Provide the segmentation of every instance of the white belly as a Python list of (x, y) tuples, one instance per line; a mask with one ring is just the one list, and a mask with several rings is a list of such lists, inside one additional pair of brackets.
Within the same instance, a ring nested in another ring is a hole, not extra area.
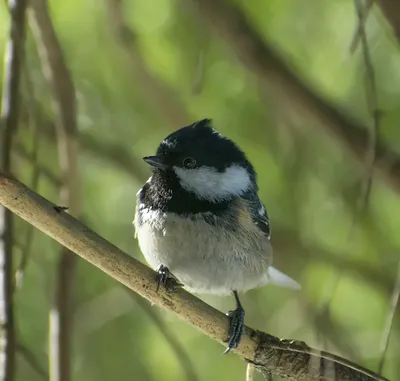
[[(141, 208), (142, 216), (141, 226), (138, 226), (137, 217), (135, 225), (140, 247), (148, 263), (155, 269), (161, 264), (165, 265), (189, 291), (198, 293), (227, 294), (233, 290), (244, 291), (258, 287), (268, 282), (267, 270), (272, 260), (272, 251), (268, 238), (256, 227), (252, 228), (239, 234), (228, 229), (219, 228), (206, 223), (199, 213), (194, 221), (169, 212), (168, 217), (163, 213)], [(222, 226), (218, 222), (216, 226)]]

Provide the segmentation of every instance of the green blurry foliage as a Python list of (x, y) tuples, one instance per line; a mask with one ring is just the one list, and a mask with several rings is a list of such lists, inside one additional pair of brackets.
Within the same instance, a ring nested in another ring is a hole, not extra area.
[[(272, 244), (275, 232), (287, 231), (287, 242), (275, 250), (276, 265), (303, 284), (301, 294), (270, 286), (249, 292), (242, 297), (247, 313), (247, 324), (280, 337), (299, 339), (319, 348), (327, 342), (327, 349), (376, 370), (380, 354), (379, 345), (388, 310), (399, 254), (400, 198), (376, 174), (368, 212), (349, 237), (355, 208), (364, 176), (350, 154), (320, 126), (312, 123), (271, 101), (275, 94), (267, 94), (255, 75), (240, 64), (233, 52), (189, 2), (174, 0), (133, 1), (124, 3), (124, 18), (136, 37), (132, 46), (123, 46), (111, 28), (109, 7), (112, 2), (50, 0), (51, 15), (76, 87), (79, 109), (78, 120), (81, 137), (117, 147), (131, 156), (126, 165), (120, 165), (105, 154), (82, 148), (79, 160), (84, 221), (94, 230), (135, 257), (143, 260), (133, 235), (132, 224), (136, 193), (145, 179), (132, 169), (138, 167), (150, 174), (139, 158), (154, 152), (158, 143), (173, 130), (183, 126), (175, 125), (149, 89), (153, 84), (143, 81), (143, 67), (170, 92), (172, 101), (180, 106), (187, 124), (204, 117), (214, 118), (216, 128), (239, 143), (254, 164), (259, 175), (260, 195), (267, 206), (272, 223)], [(177, 355), (145, 311), (112, 279), (80, 260), (74, 283), (76, 327), (73, 338), (73, 380), (183, 380), (187, 378)], [(352, 0), (300, 0), (235, 1), (266, 41), (281, 53), (299, 75), (335, 104), (368, 125), (372, 123), (365, 99), (364, 63), (359, 49), (351, 56), (349, 46), (357, 23)], [(23, 286), (16, 294), (18, 336), (37, 356), (42, 365), (47, 367), (49, 311), (53, 297), (59, 246), (39, 232), (35, 232)], [(382, 108), (385, 112), (380, 133), (396, 150), (399, 146), (400, 58), (399, 49), (381, 15), (375, 9), (368, 19), (367, 30)], [(188, 353), (199, 380), (244, 380), (245, 364), (233, 355), (221, 356), (223, 348), (172, 315), (153, 307)], [(58, 175), (56, 144), (44, 128), (54, 121), (50, 92), (44, 79), (32, 34), (28, 32), (25, 81), (22, 101), (26, 110), (39, 120), (40, 138), (39, 163)], [(400, 330), (398, 314), (395, 320), (383, 375), (393, 380), (399, 377)], [(341, 276), (331, 304), (329, 321), (324, 316), (321, 333), (316, 330), (315, 319), (338, 272)], [(16, 139), (28, 151), (32, 149), (32, 119), (25, 118)], [(30, 184), (32, 164), (15, 154), (14, 165), (19, 178)], [(56, 203), (59, 190), (42, 175), (37, 191)], [(8, 30), (8, 16), (4, 4), (0, 9), (0, 50), (4, 52)], [(19, 359), (18, 380), (40, 380), (24, 360)], [(204, 296), (205, 300), (223, 310), (232, 308), (232, 299)], [(22, 243), (29, 226), (17, 220), (17, 244)], [(143, 66), (132, 61), (127, 49), (133, 50)], [(21, 258), (21, 251), (16, 248), (16, 258)], [(347, 260), (354, 266), (351, 272)]]

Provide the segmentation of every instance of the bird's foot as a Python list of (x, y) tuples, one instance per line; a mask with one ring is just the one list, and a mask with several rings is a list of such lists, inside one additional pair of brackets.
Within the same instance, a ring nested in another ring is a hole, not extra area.
[(240, 306), (235, 309), (235, 310), (228, 312), (228, 316), (230, 320), (229, 330), (228, 335), (228, 346), (226, 350), (225, 350), (223, 354), (229, 353), (230, 351), (238, 346), (241, 340), (244, 329), (244, 322), (245, 312), (243, 308)]
[(175, 290), (177, 287), (181, 287), (182, 286), (169, 270), (167, 267), (161, 264), (158, 268), (157, 271), (158, 275), (157, 273), (156, 279), (157, 285), (156, 291), (157, 293), (161, 285), (162, 286), (163, 286), (167, 292), (171, 292)]

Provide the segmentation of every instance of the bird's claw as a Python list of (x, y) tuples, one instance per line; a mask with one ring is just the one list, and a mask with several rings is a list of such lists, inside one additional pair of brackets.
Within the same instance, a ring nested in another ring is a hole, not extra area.
[(157, 270), (157, 274), (156, 279), (157, 285), (156, 292), (158, 292), (161, 285), (162, 286), (163, 286), (167, 292), (169, 292), (173, 291), (178, 287), (182, 286), (169, 270), (167, 267), (161, 264), (158, 268)]
[(238, 346), (241, 340), (244, 329), (244, 322), (245, 312), (242, 307), (239, 307), (234, 310), (227, 313), (230, 320), (229, 330), (228, 335), (228, 345), (227, 349), (222, 353), (225, 354), (229, 353), (230, 351)]

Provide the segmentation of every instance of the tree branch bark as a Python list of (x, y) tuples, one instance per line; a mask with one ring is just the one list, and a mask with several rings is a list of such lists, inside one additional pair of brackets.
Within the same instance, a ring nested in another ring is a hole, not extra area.
[[(184, 320), (203, 331), (206, 335), (222, 344), (227, 339), (228, 317), (182, 289), (170, 294), (162, 289), (156, 293), (155, 272), (106, 241), (66, 212), (60, 212), (56, 206), (21, 183), (0, 172), (0, 203), (31, 224), (132, 290), (156, 305), (175, 313)], [(387, 381), (386, 379), (360, 366), (334, 355), (312, 349), (303, 342), (284, 340), (246, 327), (242, 341), (235, 352), (248, 361), (254, 363), (257, 368), (266, 374), (271, 373), (294, 380), (347, 381), (351, 380), (366, 381)]]

